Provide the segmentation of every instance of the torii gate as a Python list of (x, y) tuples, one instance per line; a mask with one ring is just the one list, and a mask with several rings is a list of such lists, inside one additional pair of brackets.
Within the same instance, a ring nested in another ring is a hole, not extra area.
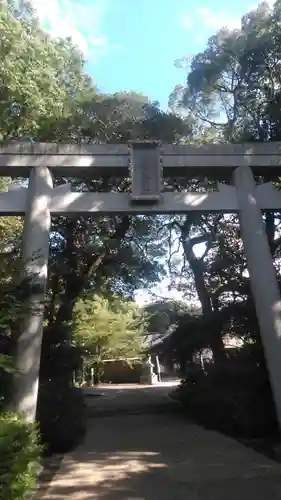
[[(49, 143), (12, 143), (0, 146), (0, 176), (29, 176), (28, 188), (12, 185), (7, 193), (0, 193), (0, 215), (24, 215), (23, 254), (24, 269), (39, 286), (30, 299), (35, 306), (27, 313), (18, 344), (17, 367), (20, 371), (16, 399), (16, 409), (25, 413), (27, 420), (34, 420), (36, 411), (43, 324), (43, 302), (46, 288), (51, 214), (84, 214), (95, 213), (134, 214), (185, 213), (189, 211), (239, 213), (242, 233), (253, 295), (271, 381), (280, 427), (281, 423), (281, 305), (278, 285), (262, 217), (261, 210), (281, 210), (281, 192), (274, 189), (271, 182), (256, 186), (252, 172), (262, 175), (270, 173), (276, 176), (281, 175), (281, 143), (219, 144), (197, 146), (191, 145), (178, 146), (168, 145), (160, 146), (155, 142), (141, 142), (128, 145), (69, 145)], [(128, 176), (130, 171), (132, 178), (131, 193), (96, 193), (72, 192), (70, 183), (53, 188), (53, 176), (62, 176), (99, 178), (103, 176)], [(162, 177), (179, 175), (193, 178), (202, 174), (208, 177), (226, 178), (231, 184), (219, 184), (216, 192), (202, 193), (180, 192), (168, 193), (162, 192)]]

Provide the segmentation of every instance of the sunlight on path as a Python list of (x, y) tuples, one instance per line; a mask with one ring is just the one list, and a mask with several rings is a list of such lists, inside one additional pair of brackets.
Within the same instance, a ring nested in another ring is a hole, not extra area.
[[(36, 500), (91, 500), (95, 499), (106, 500), (247, 500), (252, 497), (256, 500), (265, 500), (270, 496), (272, 500), (280, 499), (281, 483), (281, 466), (228, 438), (217, 433), (208, 431), (189, 422), (178, 414), (170, 414), (114, 415), (114, 406), (110, 417), (97, 417), (89, 420), (88, 432), (84, 444), (64, 457), (60, 469), (48, 489), (43, 496), (37, 496)], [(116, 411), (121, 403), (125, 405), (125, 400), (138, 399), (147, 405), (157, 403), (162, 404), (163, 398), (167, 401), (168, 388), (162, 388), (122, 389), (114, 398)], [(89, 398), (101, 405), (106, 398)], [(117, 393), (111, 388), (112, 394)]]

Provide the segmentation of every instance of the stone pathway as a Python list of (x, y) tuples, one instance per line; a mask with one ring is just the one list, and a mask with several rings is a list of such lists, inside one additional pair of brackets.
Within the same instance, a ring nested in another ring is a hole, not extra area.
[[(189, 422), (177, 413), (154, 413), (134, 414), (127, 411), (141, 404), (147, 407), (160, 405), (171, 405), (166, 395), (170, 389), (166, 387), (130, 389), (126, 388), (105, 390), (105, 397), (89, 398), (90, 415), (88, 430), (84, 443), (78, 448), (64, 457), (59, 470), (47, 489), (41, 494), (36, 495), (36, 499), (45, 500), (168, 500), (248, 500), (252, 498), (256, 500), (276, 500), (281, 498), (281, 465), (274, 462), (235, 441), (217, 433), (206, 430)], [(106, 411), (106, 415), (102, 415), (102, 409)]]

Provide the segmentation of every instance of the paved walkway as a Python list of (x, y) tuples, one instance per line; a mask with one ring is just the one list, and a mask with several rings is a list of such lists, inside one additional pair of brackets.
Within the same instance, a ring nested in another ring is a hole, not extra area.
[(170, 388), (161, 386), (157, 388), (112, 389), (104, 390), (106, 396), (87, 398), (91, 407), (88, 431), (84, 444), (64, 457), (59, 470), (48, 489), (39, 499), (44, 500), (224, 500), (248, 500), (252, 498), (256, 500), (281, 500), (281, 466), (248, 448), (244, 447), (235, 441), (217, 433), (206, 430), (187, 421), (177, 413), (141, 414), (127, 410), (140, 407), (140, 403), (148, 408), (152, 406), (170, 404), (166, 396)]

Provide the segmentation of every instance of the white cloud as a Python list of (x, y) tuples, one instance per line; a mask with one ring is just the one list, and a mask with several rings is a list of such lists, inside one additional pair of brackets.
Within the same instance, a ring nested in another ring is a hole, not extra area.
[(241, 22), (241, 17), (237, 18), (228, 13), (223, 11), (219, 12), (212, 12), (210, 8), (204, 7), (198, 7), (196, 10), (196, 16), (199, 17), (201, 22), (206, 26), (215, 30), (217, 30), (222, 27), (226, 27), (230, 29), (234, 29), (239, 27)]
[(83, 5), (81, 2), (69, 0), (30, 0), (36, 12), (43, 27), (47, 31), (54, 37), (63, 37), (61, 38), (71, 37), (75, 45), (76, 44), (86, 57), (93, 57), (106, 53), (108, 48), (108, 41), (106, 36), (101, 33), (101, 26), (106, 7), (106, 0), (84, 0)]
[[(223, 27), (225, 27), (231, 30), (239, 28), (241, 24), (241, 18), (245, 13), (256, 9), (262, 2), (261, 0), (244, 7), (243, 10), (239, 15), (235, 15), (226, 9), (222, 10), (213, 10), (209, 7), (201, 6), (197, 7), (194, 11), (190, 11), (184, 14), (182, 18), (182, 25), (187, 28), (198, 27), (199, 24), (209, 31), (217, 31)], [(267, 0), (268, 5), (271, 7), (275, 4), (275, 0)]]

